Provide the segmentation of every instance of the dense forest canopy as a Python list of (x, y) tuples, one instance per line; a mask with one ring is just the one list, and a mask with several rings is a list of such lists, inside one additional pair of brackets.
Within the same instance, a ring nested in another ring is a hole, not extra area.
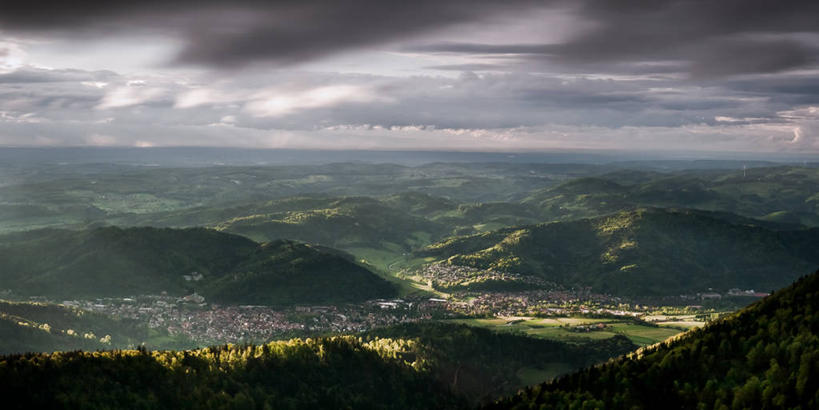
[[(459, 408), (489, 402), (499, 395), (512, 393), (524, 384), (518, 378), (519, 370), (527, 368), (547, 368), (557, 362), (569, 364), (570, 368), (580, 368), (633, 350), (636, 346), (623, 337), (577, 345), (536, 339), (520, 335), (502, 334), (468, 326), (437, 323), (419, 323), (375, 330), (356, 336), (295, 339), (258, 345), (224, 345), (195, 350), (171, 351), (124, 350), (10, 355), (0, 358), (0, 391), (17, 392), (28, 399), (19, 402), (21, 408), (44, 407), (71, 407), (81, 403), (93, 406), (138, 407), (161, 408), (312, 408)], [(35, 394), (40, 383), (49, 385)]]
[(259, 346), (221, 346), (191, 351), (144, 351), (74, 352), (6, 356), (0, 359), (0, 392), (20, 398), (7, 403), (11, 408), (142, 408), (165, 409), (280, 409), (343, 408), (467, 408), (466, 402), (448, 392), (447, 388), (436, 384), (432, 377), (397, 358), (407, 344), (400, 340), (379, 339), (365, 343), (350, 337), (328, 338), (274, 342)]

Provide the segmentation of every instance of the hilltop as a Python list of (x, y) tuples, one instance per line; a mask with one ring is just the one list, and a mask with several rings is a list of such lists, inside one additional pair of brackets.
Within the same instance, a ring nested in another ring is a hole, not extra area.
[(260, 245), (252, 254), (232, 268), (230, 274), (220, 276), (206, 284), (202, 294), (216, 302), (226, 304), (283, 305), (298, 304), (333, 304), (359, 302), (370, 299), (391, 297), (396, 295), (396, 291), (391, 284), (367, 269), (355, 263), (350, 256), (337, 251), (284, 240), (279, 240)]
[(197, 291), (216, 301), (244, 304), (343, 303), (395, 295), (392, 285), (353, 261), (352, 257), (342, 252), (284, 240), (261, 244), (240, 236), (200, 228), (184, 229), (127, 228), (108, 227), (81, 231), (45, 230), (0, 236), (0, 287), (21, 295), (33, 295), (68, 299), (167, 293), (180, 296)]
[(816, 364), (819, 359), (819, 280), (819, 271), (727, 318), (687, 333), (672, 341), (668, 341), (545, 384), (526, 389), (516, 396), (498, 402), (490, 408), (524, 409), (541, 407), (554, 408), (572, 408), (589, 407), (618, 409), (647, 408), (816, 408), (819, 404), (819, 369)]
[(819, 263), (819, 255), (811, 247), (819, 238), (819, 229), (791, 231), (776, 231), (757, 226), (754, 221), (735, 216), (732, 223), (722, 214), (715, 215), (702, 211), (670, 209), (642, 208), (602, 217), (508, 228), (487, 233), (450, 238), (422, 249), (416, 254), (452, 265), (535, 276), (566, 286), (591, 286), (595, 291), (624, 295), (671, 295), (704, 291), (708, 289), (727, 290), (731, 288), (754, 289), (766, 291), (784, 286), (804, 271), (814, 269)]

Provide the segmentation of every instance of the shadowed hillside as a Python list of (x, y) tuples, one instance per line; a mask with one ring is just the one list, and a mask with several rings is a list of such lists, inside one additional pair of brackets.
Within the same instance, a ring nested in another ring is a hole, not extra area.
[(203, 291), (204, 295), (215, 302), (229, 304), (285, 305), (292, 304), (328, 304), (359, 302), (370, 299), (395, 296), (396, 292), (391, 284), (353, 261), (348, 255), (290, 241), (279, 240), (260, 245), (252, 254), (231, 269), (231, 274), (223, 275), (209, 282)]
[(83, 231), (36, 231), (0, 237), (0, 287), (22, 295), (40, 295), (56, 298), (122, 296), (166, 292), (179, 295), (197, 291), (216, 301), (227, 301), (240, 304), (345, 303), (395, 295), (395, 291), (391, 285), (352, 260), (350, 256), (341, 252), (288, 241), (276, 241), (260, 245), (243, 237), (200, 228), (194, 229), (117, 228), (112, 227)]

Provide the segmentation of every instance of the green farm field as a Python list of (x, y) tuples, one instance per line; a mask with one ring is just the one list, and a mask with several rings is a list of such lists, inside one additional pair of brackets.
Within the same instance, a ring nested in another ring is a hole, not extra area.
[[(490, 329), (494, 331), (503, 332), (521, 333), (529, 336), (558, 341), (581, 343), (586, 341), (607, 339), (618, 335), (622, 335), (627, 337), (636, 344), (644, 346), (657, 343), (684, 331), (680, 328), (665, 326), (657, 326), (645, 325), (629, 320), (607, 319), (579, 317), (539, 318), (525, 317), (515, 318), (500, 318), (484, 319), (480, 318), (464, 319), (453, 319), (452, 322)], [(588, 326), (592, 329), (587, 331), (576, 328), (580, 326)]]

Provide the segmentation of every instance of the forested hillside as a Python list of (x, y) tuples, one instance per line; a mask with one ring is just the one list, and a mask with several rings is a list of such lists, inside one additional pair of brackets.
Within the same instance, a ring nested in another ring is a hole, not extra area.
[(245, 304), (339, 303), (394, 296), (393, 286), (353, 261), (351, 257), (341, 252), (288, 241), (277, 241), (261, 245), (243, 237), (200, 228), (192, 229), (121, 228), (110, 227), (83, 231), (46, 230), (0, 236), (0, 287), (21, 295), (40, 295), (55, 298), (109, 297), (166, 292), (173, 295), (184, 295), (196, 291), (203, 293), (214, 300)]
[(351, 197), (329, 199), (298, 209), (276, 212), (268, 212), (264, 209), (253, 210), (214, 224), (217, 229), (242, 235), (262, 241), (277, 239), (293, 239), (346, 249), (358, 247), (382, 248), (386, 242), (407, 249), (425, 244), (430, 237), (438, 238), (448, 232), (447, 227), (435, 222), (386, 205), (376, 199), (370, 198)]
[(538, 276), (550, 281), (569, 286), (591, 286), (597, 291), (625, 295), (675, 295), (686, 292), (700, 292), (710, 288), (722, 290), (737, 288), (767, 291), (785, 286), (802, 272), (814, 269), (819, 265), (819, 257), (812, 245), (819, 241), (819, 229), (791, 231), (777, 231), (755, 226), (753, 221), (736, 217), (733, 224), (723, 216), (700, 211), (646, 208), (591, 219), (507, 228), (489, 233), (450, 238), (417, 252), (418, 256), (431, 257), (449, 264)]
[(203, 294), (214, 302), (230, 304), (279, 305), (304, 304), (330, 304), (360, 302), (370, 299), (391, 297), (396, 295), (396, 290), (390, 283), (354, 262), (348, 255), (316, 247), (284, 240), (280, 240), (262, 244), (249, 256), (231, 269), (232, 273), (220, 276), (204, 285)]
[(404, 192), (379, 198), (361, 197), (299, 196), (224, 208), (200, 208), (147, 215), (133, 215), (118, 219), (120, 223), (127, 224), (177, 227), (208, 226), (223, 231), (242, 235), (260, 241), (279, 239), (292, 239), (350, 250), (365, 248), (409, 251), (455, 233), (472, 233), (516, 224), (540, 222), (540, 215), (533, 207), (512, 202), (471, 203), (463, 204), (444, 198), (417, 192)]
[(511, 408), (515, 409), (552, 408), (673, 409), (705, 408), (709, 409), (780, 408), (817, 408), (819, 404), (819, 306), (819, 271), (727, 318), (685, 334), (675, 340), (640, 350), (633, 354), (559, 379), (553, 382), (526, 389), (516, 396), (498, 402), (489, 408)]

